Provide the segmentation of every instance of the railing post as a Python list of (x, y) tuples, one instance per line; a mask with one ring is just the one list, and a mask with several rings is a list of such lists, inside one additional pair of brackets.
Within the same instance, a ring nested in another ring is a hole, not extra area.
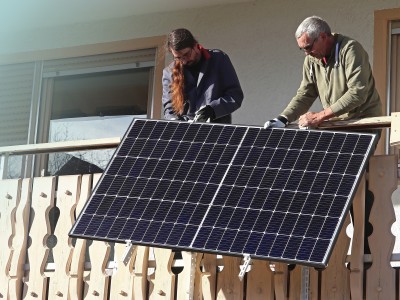
[(8, 168), (8, 161), (9, 155), (10, 154), (6, 153), (0, 156), (0, 173), (1, 179), (5, 179), (7, 178)]

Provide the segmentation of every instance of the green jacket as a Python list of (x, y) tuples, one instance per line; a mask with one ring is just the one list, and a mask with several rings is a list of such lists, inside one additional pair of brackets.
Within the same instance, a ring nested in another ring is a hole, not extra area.
[[(309, 55), (305, 57), (303, 68), (303, 79), (295, 97), (290, 102), (281, 115), (285, 116), (291, 123), (296, 120), (303, 114), (307, 112), (318, 96), (324, 109), (330, 106), (336, 117), (343, 120), (347, 119), (369, 117), (373, 117), (382, 115), (380, 98), (376, 89), (374, 79), (369, 61), (368, 55), (359, 42), (342, 35), (334, 34), (335, 42), (326, 66), (319, 60)], [(338, 53), (336, 53), (336, 47), (338, 47)]]

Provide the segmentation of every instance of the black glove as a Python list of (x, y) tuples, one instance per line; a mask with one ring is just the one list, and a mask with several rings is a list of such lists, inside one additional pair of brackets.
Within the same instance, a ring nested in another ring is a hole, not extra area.
[(278, 116), (278, 117), (266, 122), (264, 125), (264, 127), (265, 129), (270, 128), (282, 128), (286, 127), (289, 123), (287, 119), (286, 118), (282, 116)]
[(215, 113), (213, 109), (210, 105), (205, 105), (207, 106), (202, 106), (197, 112), (196, 110), (195, 116), (193, 122), (207, 122), (207, 121), (209, 118), (211, 122), (212, 121), (215, 119)]

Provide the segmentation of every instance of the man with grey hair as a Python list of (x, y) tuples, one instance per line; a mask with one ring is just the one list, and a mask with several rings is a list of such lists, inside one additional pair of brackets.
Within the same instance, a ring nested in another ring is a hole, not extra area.
[[(276, 118), (265, 123), (264, 128), (281, 128), (298, 119), (299, 127), (315, 127), (324, 121), (336, 117), (342, 120), (357, 118), (381, 116), (381, 102), (377, 91), (375, 87), (375, 83), (367, 52), (363, 48), (359, 42), (340, 34), (332, 34), (329, 26), (326, 21), (315, 15), (307, 18), (300, 24), (295, 33), (298, 46), (306, 55), (303, 66), (303, 79), (297, 92), (283, 112)], [(319, 112), (307, 112), (317, 98), (321, 100), (323, 110)]]
[[(312, 16), (305, 19), (299, 26), (295, 34), (298, 46), (306, 55), (303, 66), (303, 79), (297, 92), (283, 112), (276, 118), (265, 123), (264, 128), (281, 128), (298, 119), (299, 127), (315, 127), (324, 121), (336, 117), (340, 119), (346, 119), (381, 116), (381, 101), (375, 86), (375, 82), (369, 62), (368, 55), (359, 42), (340, 34), (332, 34), (329, 26), (326, 21), (316, 16)], [(372, 230), (370, 224), (365, 221), (364, 253), (370, 253), (368, 238)], [(307, 112), (318, 96), (324, 109), (319, 112)], [(365, 206), (365, 219), (368, 220), (373, 202), (372, 198), (367, 196)], [(380, 130), (373, 131), (380, 136)], [(350, 211), (353, 219), (352, 207)]]

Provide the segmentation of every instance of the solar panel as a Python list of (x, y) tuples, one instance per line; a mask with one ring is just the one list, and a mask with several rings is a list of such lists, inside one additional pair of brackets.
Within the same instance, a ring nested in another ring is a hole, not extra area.
[(152, 120), (134, 120), (70, 232), (72, 237), (131, 243), (135, 244), (239, 256), (248, 255), (255, 258), (321, 267), (326, 266), (331, 252), (347, 213), (368, 160), (374, 149), (376, 138), (375, 134), (291, 129), (267, 129), (251, 126), (229, 125)]

